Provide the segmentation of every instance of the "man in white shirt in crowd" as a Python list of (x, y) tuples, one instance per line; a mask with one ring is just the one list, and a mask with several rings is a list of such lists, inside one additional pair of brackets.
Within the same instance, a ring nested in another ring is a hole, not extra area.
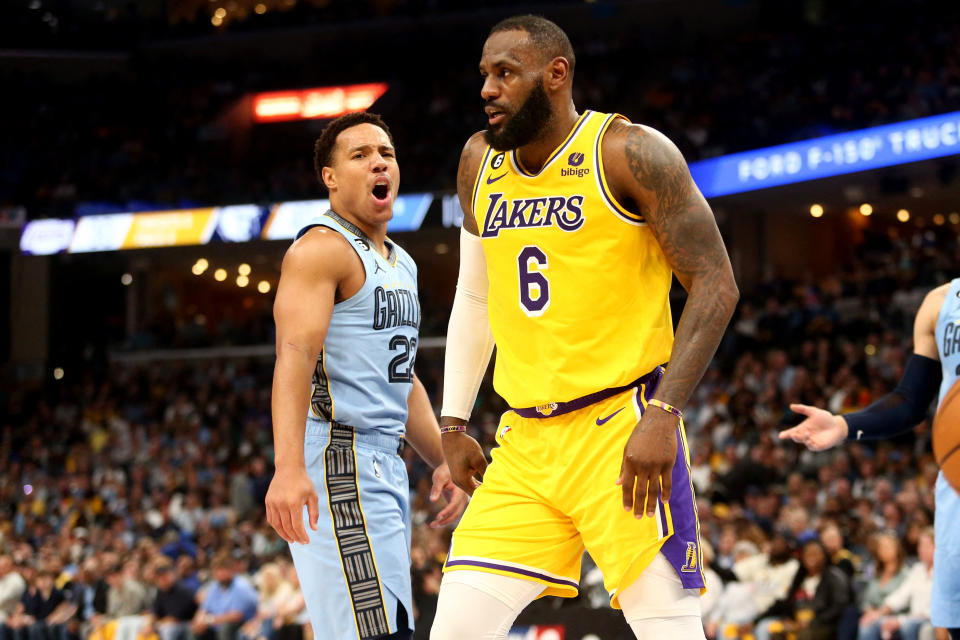
[(0, 555), (0, 624), (5, 623), (7, 619), (14, 611), (26, 589), (26, 583), (23, 577), (18, 573), (11, 557), (7, 555)]

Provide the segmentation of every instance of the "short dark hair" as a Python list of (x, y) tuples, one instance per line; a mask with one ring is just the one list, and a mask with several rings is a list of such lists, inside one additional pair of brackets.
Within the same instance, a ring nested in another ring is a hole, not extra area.
[(567, 59), (570, 65), (571, 76), (575, 67), (575, 57), (573, 49), (567, 34), (555, 23), (541, 16), (529, 14), (507, 18), (496, 24), (491, 30), (488, 37), (499, 32), (519, 30), (526, 32), (536, 48), (551, 59), (559, 56)]
[(339, 134), (351, 127), (361, 124), (368, 123), (379, 127), (386, 133), (392, 145), (394, 144), (392, 133), (380, 115), (367, 112), (357, 112), (344, 115), (333, 120), (327, 124), (316, 141), (314, 148), (314, 165), (317, 177), (321, 184), (325, 186), (322, 177), (322, 168), (331, 164), (331, 157)]

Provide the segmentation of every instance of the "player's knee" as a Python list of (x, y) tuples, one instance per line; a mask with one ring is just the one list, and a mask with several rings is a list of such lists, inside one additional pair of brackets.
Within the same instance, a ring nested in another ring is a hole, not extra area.
[(442, 583), (438, 599), (437, 610), (429, 640), (504, 640), (520, 611), (544, 589), (541, 584), (487, 573), (462, 571), (446, 574)]
[(703, 640), (704, 636), (701, 618), (699, 591), (695, 589), (685, 589), (675, 570), (662, 555), (658, 554), (637, 580), (621, 592), (618, 599), (625, 617), (638, 639), (647, 640), (666, 638), (673, 640)]
[(638, 640), (661, 640), (666, 637), (675, 640), (705, 640), (701, 619), (699, 615), (683, 615), (681, 616), (645, 618), (628, 620), (631, 628)]

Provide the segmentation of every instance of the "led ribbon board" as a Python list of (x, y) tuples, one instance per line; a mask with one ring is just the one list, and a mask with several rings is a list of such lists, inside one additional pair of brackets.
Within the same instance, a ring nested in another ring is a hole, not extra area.
[(366, 110), (389, 89), (388, 83), (368, 83), (370, 84), (351, 85), (256, 94), (253, 98), (253, 117), (256, 122), (268, 122), (320, 118), (334, 118), (347, 113)]
[(960, 153), (960, 111), (948, 114), (924, 118), (744, 152), (691, 163), (690, 172), (706, 198), (721, 196), (935, 158)]
[[(268, 208), (252, 204), (155, 212), (131, 212), (83, 216), (76, 219), (45, 219), (28, 222), (21, 235), (20, 247), (23, 254), (48, 255), (64, 252), (82, 253), (171, 246), (204, 245), (213, 242), (246, 242), (258, 240), (289, 240), (315, 217), (322, 215), (329, 209), (329, 199), (278, 203)], [(399, 195), (394, 202), (393, 215), (386, 230), (392, 233), (418, 230), (434, 198), (429, 192)]]

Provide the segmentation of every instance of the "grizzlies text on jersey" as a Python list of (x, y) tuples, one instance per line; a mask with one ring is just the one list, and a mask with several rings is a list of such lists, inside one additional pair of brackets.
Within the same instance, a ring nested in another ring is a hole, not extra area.
[[(936, 487), (934, 582), (931, 603), (931, 621), (935, 626), (947, 628), (960, 628), (960, 530), (957, 526), (960, 521), (960, 496), (948, 483), (941, 472), (938, 477)], [(942, 369), (942, 379), (938, 402), (938, 408), (947, 393), (960, 378), (960, 277), (951, 282), (938, 316), (935, 333)]]
[(335, 304), (324, 346), (315, 368), (308, 421), (336, 422), (354, 427), (359, 431), (372, 430), (389, 435), (403, 436), (407, 415), (407, 398), (411, 392), (420, 321), (416, 267), (411, 257), (399, 246), (389, 242), (390, 255), (384, 259), (359, 228), (331, 211), (313, 221), (299, 233), (298, 237), (314, 226), (324, 226), (339, 232), (348, 240), (363, 263), (366, 274), (365, 282), (359, 291), (348, 299)]
[(363, 231), (331, 210), (302, 230), (298, 237), (314, 226), (328, 227), (346, 238), (363, 264), (365, 283), (352, 297), (334, 304), (324, 344), (315, 368), (304, 442), (304, 463), (318, 495), (319, 518), (316, 532), (309, 526), (307, 508), (302, 511), (309, 544), (289, 544), (316, 637), (369, 640), (412, 627), (412, 596), (410, 578), (410, 512), (406, 466), (401, 456), (420, 322), (415, 265), (408, 254), (388, 240), (389, 256), (384, 258)]

